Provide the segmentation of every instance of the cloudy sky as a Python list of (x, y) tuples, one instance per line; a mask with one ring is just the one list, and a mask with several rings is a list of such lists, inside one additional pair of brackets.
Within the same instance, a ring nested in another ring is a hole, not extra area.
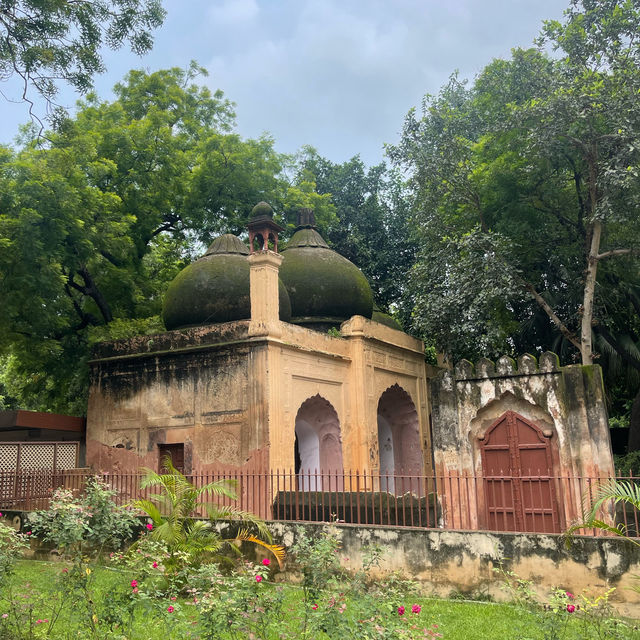
[[(418, 106), (424, 93), (436, 93), (455, 69), (470, 79), (495, 57), (508, 57), (511, 47), (530, 45), (544, 19), (560, 18), (569, 0), (163, 0), (168, 13), (164, 26), (156, 32), (154, 50), (142, 59), (124, 51), (104, 55), (109, 72), (95, 79), (99, 95), (109, 99), (112, 86), (132, 67), (154, 70), (175, 66), (186, 67), (192, 58), (208, 69), (210, 76), (202, 80), (212, 88), (220, 88), (237, 104), (238, 132), (248, 138), (267, 132), (275, 138), (278, 151), (292, 153), (307, 143), (316, 147), (321, 154), (338, 163), (358, 154), (370, 165), (383, 159), (383, 144), (397, 141), (405, 113), (413, 106)], [(0, 142), (10, 143), (27, 115), (26, 106), (1, 102)], [(63, 103), (72, 107), (76, 97), (67, 91), (60, 96)], [(5, 81), (0, 88), (8, 95), (18, 90)]]

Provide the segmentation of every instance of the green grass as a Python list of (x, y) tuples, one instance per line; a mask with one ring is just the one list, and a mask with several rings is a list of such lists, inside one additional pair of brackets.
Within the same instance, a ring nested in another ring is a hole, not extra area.
[[(118, 638), (130, 640), (196, 640), (200, 635), (195, 608), (182, 599), (173, 603), (177, 611), (170, 615), (165, 608), (173, 604), (168, 598), (153, 598), (143, 597), (135, 609), (134, 623), (128, 636), (90, 634), (87, 625), (80, 627), (80, 619), (87, 620), (88, 604), (79, 595), (68, 594), (70, 606), (62, 606), (58, 619), (53, 623), (56, 602), (61, 602), (58, 579), (66, 565), (62, 562), (24, 561), (18, 562), (11, 586), (14, 601), (25, 607), (33, 607), (33, 619), (49, 619), (49, 624), (34, 625), (34, 638), (50, 638), (62, 640), (82, 638)], [(544, 639), (539, 617), (532, 613), (508, 604), (503, 604), (410, 597), (400, 604), (407, 606), (407, 616), (412, 604), (420, 604), (423, 610), (414, 619), (424, 626), (438, 625), (436, 631), (448, 640), (489, 639), (493, 640)], [(119, 607), (124, 598), (131, 598), (130, 575), (102, 566), (93, 566), (89, 577), (95, 599), (93, 604), (100, 613)], [(289, 585), (284, 588), (283, 628), (293, 625), (304, 606), (301, 587)], [(608, 631), (599, 636), (591, 630), (585, 631), (576, 619), (568, 618), (569, 626), (559, 635), (546, 637), (570, 640), (597, 638), (619, 640), (620, 634), (614, 631)], [(5, 586), (0, 597), (0, 614), (13, 611), (7, 601), (7, 590)], [(626, 638), (640, 638), (640, 631), (632, 631)], [(3, 636), (0, 630), (0, 640), (13, 640), (12, 636)], [(264, 589), (275, 589), (274, 585), (264, 584)], [(228, 638), (245, 638), (237, 635)]]

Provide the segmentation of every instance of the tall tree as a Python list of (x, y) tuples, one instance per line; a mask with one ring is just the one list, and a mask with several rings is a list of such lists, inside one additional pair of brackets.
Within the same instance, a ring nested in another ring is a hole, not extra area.
[(143, 54), (152, 48), (151, 30), (161, 25), (165, 15), (159, 0), (4, 0), (0, 5), (0, 75), (4, 81), (18, 77), (21, 84), (21, 99), (29, 103), (32, 114), (34, 91), (50, 103), (57, 96), (59, 80), (65, 82), (81, 93), (85, 93), (91, 88), (93, 75), (105, 71), (100, 49), (105, 45), (115, 50), (128, 41), (134, 53)]
[(234, 120), (233, 106), (219, 91), (213, 94), (192, 82), (197, 66), (187, 70), (173, 69), (151, 73), (133, 71), (115, 88), (116, 100), (105, 103), (92, 94), (81, 104), (76, 118), (66, 120), (44, 148), (35, 142), (18, 151), (3, 149), (0, 154), (0, 294), (3, 312), (0, 322), (0, 349), (6, 354), (4, 382), (9, 394), (19, 398), (27, 408), (82, 412), (86, 398), (86, 363), (89, 341), (160, 329), (157, 317), (166, 284), (184, 264), (219, 232), (241, 232), (252, 208), (259, 200), (282, 201), (286, 187), (281, 175), (284, 159), (274, 152), (271, 139), (244, 140), (232, 131)]
[[(438, 96), (425, 98), (421, 118), (411, 111), (406, 120), (401, 143), (389, 150), (393, 160), (411, 171), (414, 188), (415, 221), (422, 234), (424, 253), (416, 266), (414, 295), (417, 323), (436, 339), (440, 348), (452, 347), (454, 357), (506, 350), (550, 346), (559, 336), (583, 364), (592, 364), (596, 349), (613, 351), (620, 360), (637, 367), (638, 326), (633, 294), (640, 282), (638, 221), (640, 200), (637, 178), (640, 144), (640, 45), (637, 38), (640, 21), (640, 3), (636, 1), (573, 0), (562, 21), (545, 22), (537, 50), (514, 50), (511, 59), (492, 62), (468, 89), (454, 77)], [(545, 48), (556, 50), (552, 57)]]
[(376, 301), (384, 310), (394, 309), (406, 322), (407, 318), (400, 308), (403, 277), (414, 261), (416, 245), (410, 234), (405, 194), (405, 185), (397, 172), (389, 171), (384, 163), (367, 168), (358, 155), (340, 165), (321, 157), (313, 147), (304, 147), (298, 159), (300, 176), (310, 176), (314, 181), (319, 194), (329, 194), (336, 211), (336, 218), (326, 230), (326, 238), (333, 248), (361, 268), (373, 288)]

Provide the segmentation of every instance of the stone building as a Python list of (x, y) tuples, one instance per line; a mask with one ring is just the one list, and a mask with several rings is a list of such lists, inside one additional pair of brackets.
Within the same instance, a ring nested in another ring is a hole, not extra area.
[[(329, 248), (315, 228), (312, 211), (302, 211), (297, 229), (283, 253), (277, 253), (278, 230), (268, 204), (255, 206), (249, 226), (251, 251), (235, 235), (216, 238), (203, 257), (184, 269), (168, 287), (163, 312), (167, 333), (100, 344), (91, 363), (91, 381), (87, 421), (87, 463), (98, 469), (129, 470), (143, 465), (156, 468), (167, 453), (185, 472), (239, 469), (258, 472), (315, 470), (337, 474), (354, 470), (388, 474), (427, 475), (432, 472), (427, 386), (423, 344), (402, 331), (391, 318), (374, 310), (371, 287), (356, 266)], [(319, 489), (328, 478), (306, 478), (306, 487)]]
[[(87, 420), (87, 463), (101, 470), (132, 470), (142, 466), (158, 468), (166, 454), (185, 472), (241, 471), (254, 474), (292, 472), (301, 491), (345, 489), (343, 474), (355, 471), (378, 475), (377, 488), (395, 495), (409, 491), (419, 496), (436, 489), (443, 518), (451, 527), (559, 531), (579, 513), (581, 487), (563, 485), (562, 476), (598, 477), (614, 473), (600, 367), (559, 367), (556, 355), (524, 356), (516, 364), (510, 359), (460, 363), (453, 372), (426, 366), (422, 342), (404, 333), (392, 319), (375, 308), (369, 283), (356, 266), (329, 248), (315, 227), (312, 211), (302, 210), (298, 225), (285, 250), (278, 254), (278, 227), (268, 204), (256, 205), (249, 223), (250, 248), (231, 234), (216, 238), (203, 257), (185, 268), (168, 287), (162, 315), (168, 332), (97, 345), (91, 365), (91, 381)], [(431, 476), (428, 482), (399, 481), (398, 476)]]

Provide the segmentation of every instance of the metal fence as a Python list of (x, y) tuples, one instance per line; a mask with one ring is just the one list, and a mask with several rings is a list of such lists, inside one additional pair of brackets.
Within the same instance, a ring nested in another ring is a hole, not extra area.
[[(591, 505), (599, 486), (612, 479), (580, 476), (548, 476), (532, 474), (521, 476), (432, 475), (428, 476), (375, 474), (368, 472), (257, 472), (235, 471), (190, 474), (186, 477), (198, 488), (215, 481), (225, 482), (237, 494), (237, 500), (210, 494), (206, 501), (217, 506), (233, 506), (253, 513), (266, 520), (282, 520), (349, 523), (357, 525), (404, 527), (435, 529), (508, 531), (528, 533), (560, 533), (579, 519)], [(48, 508), (55, 487), (64, 487), (79, 495), (83, 491), (87, 478), (94, 475), (86, 470), (56, 471), (42, 470), (17, 472), (0, 471), (0, 511), (32, 511)], [(150, 498), (158, 489), (140, 489), (142, 473), (134, 471), (96, 475), (117, 492), (117, 503), (124, 504), (136, 498)], [(640, 536), (640, 513), (629, 505), (615, 511), (606, 504), (599, 517), (608, 522), (624, 524), (628, 536)], [(616, 479), (640, 484), (640, 478), (630, 475)], [(598, 530), (582, 531), (586, 535), (602, 535)]]

